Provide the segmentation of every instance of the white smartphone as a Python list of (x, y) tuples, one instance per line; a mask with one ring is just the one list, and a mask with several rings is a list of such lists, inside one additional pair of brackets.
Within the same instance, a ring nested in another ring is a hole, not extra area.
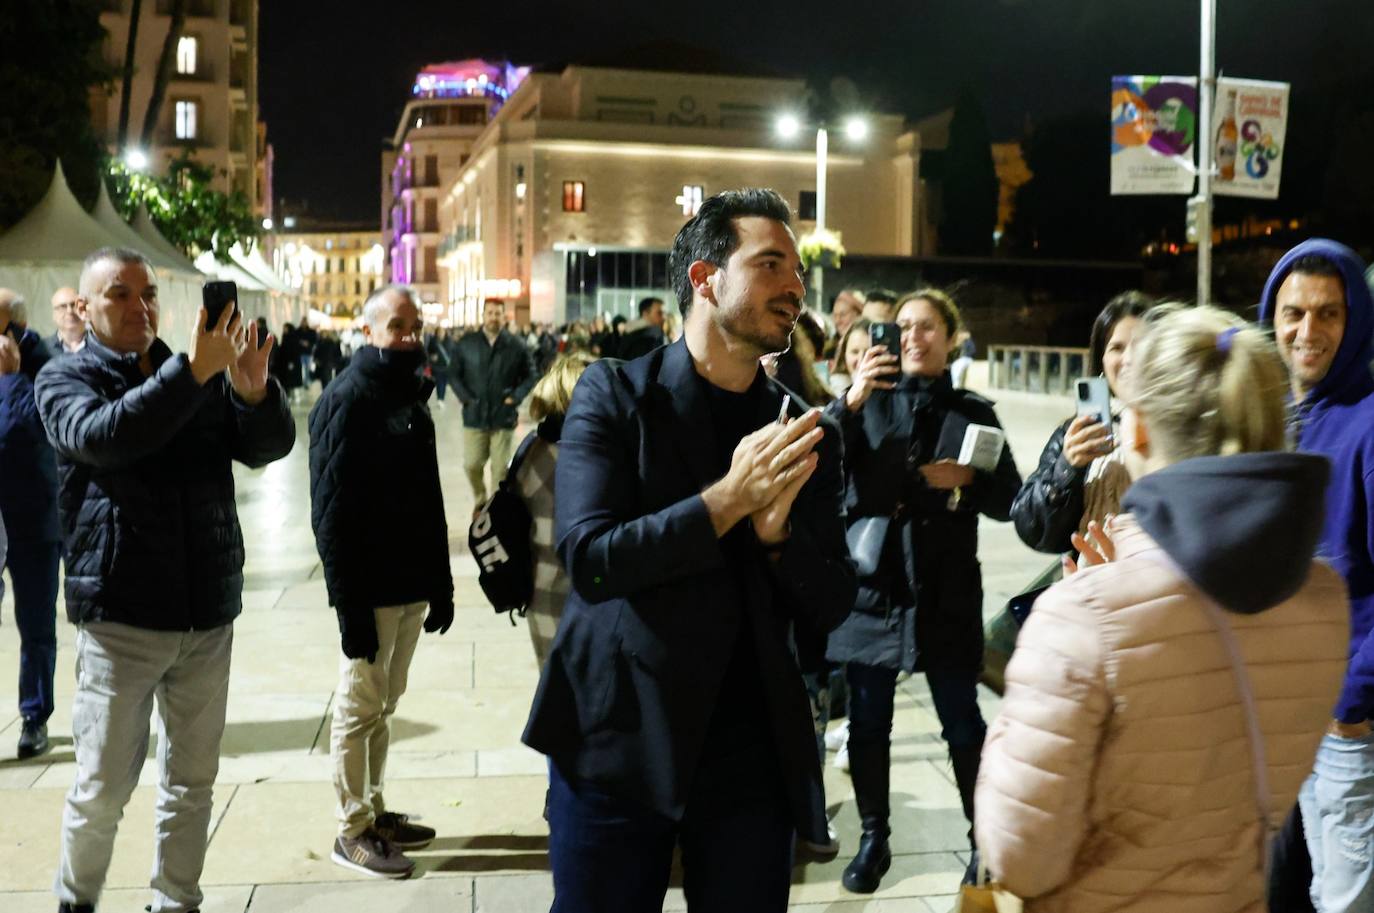
[(1079, 378), (1075, 381), (1076, 411), (1077, 416), (1095, 415), (1100, 423), (1110, 426), (1112, 419), (1110, 390), (1106, 378), (1100, 377)]

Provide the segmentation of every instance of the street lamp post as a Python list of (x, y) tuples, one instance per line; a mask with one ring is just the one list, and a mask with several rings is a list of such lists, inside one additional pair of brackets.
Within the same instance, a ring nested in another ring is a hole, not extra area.
[[(815, 152), (816, 174), (815, 229), (818, 233), (826, 229), (828, 144), (830, 124), (821, 120), (816, 126)], [(850, 141), (861, 141), (867, 134), (867, 124), (861, 117), (850, 117), (845, 124), (845, 132)], [(801, 123), (794, 115), (784, 115), (777, 121), (777, 131), (783, 138), (792, 138), (800, 131)], [(823, 268), (819, 263), (813, 266), (811, 286), (815, 291), (817, 310), (823, 310)]]

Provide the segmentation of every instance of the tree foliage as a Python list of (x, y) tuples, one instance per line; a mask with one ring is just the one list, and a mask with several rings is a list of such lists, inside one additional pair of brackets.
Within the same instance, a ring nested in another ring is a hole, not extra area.
[(36, 204), (50, 184), (55, 163), (60, 157), (71, 190), (85, 205), (92, 205), (98, 192), (103, 151), (91, 127), (90, 92), (108, 83), (111, 73), (100, 60), (99, 52), (105, 33), (99, 22), (99, 4), (93, 0), (6, 0), (0, 19), (0, 153), (0, 230), (14, 224)]
[(230, 248), (237, 242), (250, 249), (260, 233), (249, 200), (239, 191), (228, 194), (213, 188), (214, 169), (184, 154), (169, 164), (166, 178), (129, 170), (120, 160), (109, 160), (108, 167), (113, 201), (123, 217), (130, 220), (141, 203), (145, 206), (154, 224), (167, 239), (192, 258), (207, 250), (213, 250), (219, 259), (228, 261)]

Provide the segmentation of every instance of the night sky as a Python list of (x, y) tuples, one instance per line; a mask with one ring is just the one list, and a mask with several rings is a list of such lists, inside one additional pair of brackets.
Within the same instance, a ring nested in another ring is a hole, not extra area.
[[(1130, 73), (1188, 74), (1197, 71), (1198, 0), (928, 0), (854, 2), (807, 0), (785, 4), (727, 0), (576, 3), (401, 0), (321, 4), (268, 0), (260, 5), (260, 106), (275, 153), (275, 197), (316, 218), (378, 221), (380, 157), (383, 140), (393, 134), (416, 72), (427, 63), (476, 57), (535, 64), (593, 61), (608, 63), (633, 46), (672, 42), (753, 70), (806, 78), (823, 87), (840, 74), (853, 80), (873, 108), (919, 117), (949, 106), (962, 86), (975, 87), (984, 103), (994, 138), (1015, 138), (1028, 117), (1037, 123), (1085, 109), (1102, 110), (1106, 153), (1109, 76)], [(1226, 75), (1293, 82), (1296, 105), (1305, 86), (1343, 85), (1342, 72), (1368, 60), (1374, 47), (1374, 3), (1369, 0), (1218, 0), (1218, 68)]]

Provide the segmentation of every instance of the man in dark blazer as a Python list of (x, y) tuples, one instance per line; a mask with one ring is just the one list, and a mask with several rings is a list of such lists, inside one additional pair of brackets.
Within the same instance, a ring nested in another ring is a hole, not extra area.
[(610, 913), (661, 910), (676, 845), (681, 845), (689, 910), (783, 911), (787, 907), (793, 840), (826, 841), (821, 775), (808, 700), (791, 646), (792, 626), (805, 623), (827, 632), (847, 615), (855, 597), (855, 576), (844, 541), (840, 434), (814, 410), (805, 413), (792, 398), (781, 423), (785, 392), (760, 370), (759, 357), (786, 349), (805, 294), (786, 202), (770, 190), (727, 191), (708, 200), (676, 238), (669, 264), (685, 321), (684, 339), (631, 362), (598, 362), (580, 379), (564, 426), (557, 469), (555, 539), (573, 587), (535, 698), (523, 740), (552, 759), (549, 811), (555, 911)]

